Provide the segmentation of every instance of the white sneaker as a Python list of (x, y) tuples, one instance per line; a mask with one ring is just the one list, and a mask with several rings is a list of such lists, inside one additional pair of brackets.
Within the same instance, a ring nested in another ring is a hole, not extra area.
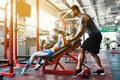
[(21, 74), (25, 75), (26, 74), (30, 71), (29, 70), (28, 68), (23, 68)]
[(34, 69), (34, 70), (38, 70), (41, 66), (40, 64), (36, 64), (35, 68)]

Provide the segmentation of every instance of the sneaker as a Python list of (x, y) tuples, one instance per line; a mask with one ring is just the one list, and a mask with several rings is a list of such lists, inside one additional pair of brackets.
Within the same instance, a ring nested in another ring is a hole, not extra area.
[(80, 75), (82, 71), (82, 69), (78, 69), (80, 70), (75, 70), (75, 72), (72, 76), (72, 77), (76, 77)]
[(34, 69), (34, 70), (38, 70), (41, 66), (40, 64), (36, 64), (35, 68)]
[(105, 74), (104, 70), (98, 70), (100, 69), (96, 70), (97, 71), (93, 72), (93, 74), (104, 75), (105, 75)]
[(29, 73), (29, 69), (27, 68), (23, 68), (21, 74), (25, 75), (25, 73), (26, 75), (28, 71)]

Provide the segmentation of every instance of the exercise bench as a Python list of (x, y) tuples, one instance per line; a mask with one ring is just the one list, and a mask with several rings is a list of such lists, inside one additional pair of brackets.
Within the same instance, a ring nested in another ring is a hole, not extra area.
[[(61, 64), (60, 59), (61, 58), (65, 55), (66, 55), (71, 58), (75, 61), (77, 62), (79, 60), (71, 54), (70, 53), (72, 50), (80, 46), (81, 44), (81, 40), (79, 39), (77, 39), (75, 40), (70, 43), (69, 43), (65, 46), (61, 48), (59, 49), (61, 50), (59, 50), (48, 57), (44, 57), (45, 62), (43, 63), (42, 68), (42, 72), (45, 73), (49, 73), (64, 74), (73, 74), (74, 72), (74, 70), (69, 70), (65, 69), (63, 65)], [(54, 68), (53, 69), (49, 68), (49, 69), (45, 67), (52, 65)], [(90, 68), (87, 64), (83, 63), (83, 65), (89, 68)], [(61, 69), (56, 68), (59, 66)]]

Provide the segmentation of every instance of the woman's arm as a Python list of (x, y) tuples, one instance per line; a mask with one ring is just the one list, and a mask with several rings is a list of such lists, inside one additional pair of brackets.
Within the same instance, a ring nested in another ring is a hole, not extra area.
[(64, 33), (64, 32), (60, 35), (62, 35), (62, 39), (61, 46), (65, 46), (67, 42), (66, 41), (66, 37)]

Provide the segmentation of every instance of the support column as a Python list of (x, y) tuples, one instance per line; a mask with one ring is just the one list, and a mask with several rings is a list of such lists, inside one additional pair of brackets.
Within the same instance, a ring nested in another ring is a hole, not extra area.
[(14, 54), (13, 52), (14, 55), (13, 57), (14, 59), (14, 65), (16, 66), (18, 64), (17, 57), (17, 14), (16, 7), (17, 1), (15, 0), (15, 5), (14, 3), (15, 8), (14, 11), (15, 9), (14, 13), (15, 15), (14, 19), (15, 23), (14, 21), (14, 27), (13, 40), (14, 44), (13, 45)]
[(10, 34), (9, 39), (9, 62), (10, 68), (9, 69), (9, 73), (13, 73), (13, 0), (10, 0), (10, 18), (9, 25), (10, 29), (9, 34)]
[(8, 3), (6, 3), (4, 11), (5, 12), (4, 25), (4, 59), (7, 59), (7, 7)]
[(39, 0), (36, 0), (36, 23), (37, 21), (36, 26), (37, 24), (36, 29), (36, 51), (40, 50), (39, 49)]

